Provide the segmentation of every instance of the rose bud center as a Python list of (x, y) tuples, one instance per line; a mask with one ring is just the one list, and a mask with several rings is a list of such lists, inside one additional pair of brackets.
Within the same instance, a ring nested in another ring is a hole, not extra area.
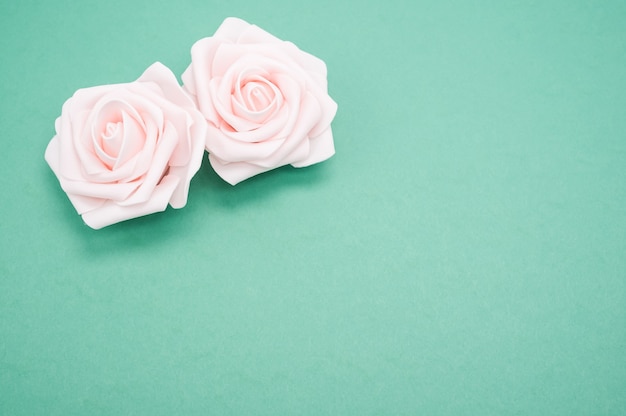
[(245, 101), (245, 104), (248, 109), (252, 111), (260, 111), (266, 108), (271, 104), (275, 97), (275, 93), (270, 86), (263, 82), (253, 81), (244, 85), (242, 89), (242, 95)]
[(143, 122), (124, 110), (112, 112), (103, 111), (104, 116), (99, 123), (102, 127), (99, 134), (94, 134), (94, 149), (96, 154), (103, 163), (110, 169), (115, 169), (122, 165), (138, 153), (144, 146), (146, 137)]

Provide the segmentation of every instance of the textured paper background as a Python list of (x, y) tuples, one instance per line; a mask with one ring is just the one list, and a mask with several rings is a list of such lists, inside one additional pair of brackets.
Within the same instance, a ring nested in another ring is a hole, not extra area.
[[(4, 196), (0, 211), (0, 415), (305, 415), (514, 414), (573, 415), (626, 414), (626, 132), (626, 7), (619, 1), (476, 2), (392, 1), (377, 2), (115, 1), (4, 2), (0, 5), (1, 187)], [(188, 207), (94, 231), (83, 225), (42, 158), (63, 103), (78, 87), (135, 80), (156, 59), (180, 75), (188, 63), (193, 41), (211, 34), (226, 16), (242, 17), (324, 59), (328, 63), (330, 91), (340, 108), (333, 125), (338, 155), (325, 164), (302, 170), (283, 168), (232, 187), (220, 180), (206, 163), (192, 183)]]

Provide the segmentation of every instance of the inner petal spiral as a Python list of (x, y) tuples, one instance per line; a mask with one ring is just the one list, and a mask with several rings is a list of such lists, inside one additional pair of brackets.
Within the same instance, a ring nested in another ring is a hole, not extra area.
[(274, 91), (266, 83), (257, 81), (249, 82), (242, 87), (242, 94), (245, 105), (249, 110), (256, 112), (261, 111), (269, 106), (272, 102), (274, 98)]
[(249, 122), (257, 124), (262, 124), (272, 117), (282, 105), (283, 99), (282, 93), (272, 81), (272, 77), (270, 73), (262, 68), (250, 67), (240, 73), (238, 76), (232, 92), (232, 99), (233, 111), (235, 115)]
[(140, 114), (126, 102), (122, 101), (112, 100), (103, 105), (98, 111), (96, 121), (93, 126), (92, 134), (94, 150), (99, 159), (110, 169), (114, 169), (122, 165), (138, 153), (144, 146), (146, 138), (146, 133), (144, 124)]
[(117, 122), (108, 122), (106, 125), (104, 130), (101, 135), (102, 141), (102, 148), (106, 154), (112, 158), (117, 158), (120, 149), (122, 145), (124, 134), (124, 126), (121, 121)]

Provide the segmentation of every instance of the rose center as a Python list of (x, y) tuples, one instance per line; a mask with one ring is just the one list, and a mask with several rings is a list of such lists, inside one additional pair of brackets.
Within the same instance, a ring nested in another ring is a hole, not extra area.
[(102, 147), (104, 151), (108, 155), (113, 158), (117, 158), (118, 154), (123, 142), (124, 132), (124, 127), (121, 121), (119, 122), (108, 122), (106, 125), (104, 130), (101, 135), (102, 139)]
[(137, 110), (123, 101), (112, 100), (103, 105), (98, 112), (92, 133), (92, 137), (94, 150), (99, 159), (110, 169), (115, 169), (134, 157), (144, 147), (146, 135), (145, 127)]
[(241, 90), (245, 105), (249, 110), (257, 112), (257, 111), (261, 111), (269, 106), (275, 98), (275, 94), (271, 87), (264, 82), (254, 81), (245, 84)]

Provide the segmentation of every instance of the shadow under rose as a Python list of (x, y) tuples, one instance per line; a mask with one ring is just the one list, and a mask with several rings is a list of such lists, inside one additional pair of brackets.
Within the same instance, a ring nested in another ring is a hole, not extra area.
[(307, 188), (312, 189), (318, 186), (327, 179), (333, 160), (303, 168), (295, 168), (289, 165), (278, 168), (255, 176), (233, 186), (226, 182), (218, 176), (208, 162), (204, 164), (192, 182), (190, 193), (196, 195), (205, 207), (231, 210), (249, 206), (268, 199), (275, 198), (280, 194), (294, 188)]
[(144, 248), (162, 244), (171, 244), (178, 236), (182, 237), (190, 231), (191, 225), (184, 221), (184, 215), (175, 215), (184, 213), (184, 209), (176, 210), (168, 206), (164, 212), (160, 212), (124, 221), (96, 230), (91, 228), (85, 224), (62, 189), (54, 173), (49, 168), (42, 172), (42, 181), (45, 188), (50, 194), (45, 197), (53, 205), (48, 207), (48, 215), (57, 217), (46, 219), (57, 224), (59, 237), (65, 241), (74, 240), (71, 249), (84, 252), (88, 257), (98, 257), (102, 256), (115, 257), (117, 252)]
[(184, 208), (177, 210), (169, 207), (164, 211), (128, 220), (96, 230), (91, 229), (82, 220), (61, 188), (53, 172), (48, 169), (43, 178), (46, 188), (52, 194), (47, 197), (59, 203), (50, 210), (56, 218), (59, 227), (63, 227), (59, 232), (65, 234), (67, 238), (76, 239), (74, 247), (90, 258), (99, 259), (108, 259), (131, 252), (143, 252), (149, 249), (160, 249), (169, 245), (190, 244), (199, 233), (206, 233), (203, 229), (220, 220), (226, 210), (231, 215), (234, 211), (267, 202), (294, 188), (305, 189), (314, 189), (327, 180), (332, 169), (332, 160), (304, 168), (296, 168), (285, 166), (253, 177), (233, 186), (221, 179), (211, 167), (205, 155), (205, 159), (201, 168), (191, 182), (188, 201)]

